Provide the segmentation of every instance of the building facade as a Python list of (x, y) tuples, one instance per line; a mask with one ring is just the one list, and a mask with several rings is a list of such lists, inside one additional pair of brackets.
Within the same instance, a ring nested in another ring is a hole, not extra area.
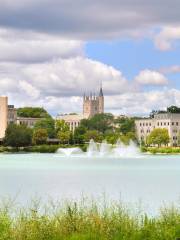
[(147, 118), (136, 120), (135, 122), (137, 137), (140, 143), (141, 142), (146, 142), (147, 137), (154, 129), (159, 128), (163, 128), (167, 129), (169, 134), (170, 140), (169, 146), (175, 146), (179, 145), (178, 140), (178, 136), (180, 133), (180, 114), (172, 113), (160, 113), (155, 115), (154, 114), (154, 118)]
[(88, 118), (92, 117), (96, 114), (104, 113), (104, 97), (102, 87), (100, 89), (99, 96), (94, 95), (90, 94), (90, 96), (86, 96), (84, 93), (83, 102), (83, 114), (84, 118)]
[(0, 97), (0, 140), (2, 140), (4, 138), (6, 129), (7, 128), (8, 120), (8, 98), (6, 97)]
[(11, 123), (16, 123), (17, 121), (17, 109), (13, 106), (15, 105), (8, 105), (8, 121), (7, 119), (9, 125)]
[(58, 120), (64, 120), (69, 126), (70, 131), (74, 132), (75, 129), (79, 126), (82, 119), (84, 119), (84, 116), (83, 115), (75, 114), (63, 114), (65, 115), (61, 114), (63, 115), (59, 115), (55, 118)]
[(27, 117), (29, 118), (25, 117), (17, 117), (16, 122), (17, 125), (22, 125), (23, 124), (30, 128), (33, 128), (36, 123), (37, 122), (43, 119), (41, 118), (35, 118)]

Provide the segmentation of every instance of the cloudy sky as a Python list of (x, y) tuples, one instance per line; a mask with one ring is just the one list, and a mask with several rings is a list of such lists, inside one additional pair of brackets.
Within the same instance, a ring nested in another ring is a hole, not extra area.
[(140, 115), (146, 115), (153, 109), (162, 109), (172, 104), (180, 106), (180, 13), (180, 0), (65, 0), (0, 0), (0, 95), (8, 95), (10, 104), (18, 106), (42, 106), (55, 116), (58, 113), (81, 112), (83, 92), (98, 91), (102, 80), (105, 97), (105, 111), (117, 114)]

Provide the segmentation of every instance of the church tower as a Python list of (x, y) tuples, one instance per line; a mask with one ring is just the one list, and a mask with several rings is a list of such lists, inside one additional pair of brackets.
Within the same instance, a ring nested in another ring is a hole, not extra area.
[(94, 116), (96, 114), (104, 113), (104, 97), (102, 87), (101, 87), (99, 92), (99, 96), (93, 95), (92, 94), (92, 93), (88, 96), (87, 97), (84, 93), (83, 102), (83, 114), (84, 118), (90, 118)]
[(104, 113), (104, 97), (103, 93), (102, 86), (101, 86), (99, 94), (99, 99), (98, 97), (99, 101), (99, 113)]

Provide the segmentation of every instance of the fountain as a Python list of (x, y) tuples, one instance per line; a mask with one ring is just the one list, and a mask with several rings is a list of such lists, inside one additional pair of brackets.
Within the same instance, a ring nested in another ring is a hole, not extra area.
[(120, 158), (133, 157), (140, 157), (141, 155), (140, 151), (136, 144), (135, 144), (132, 140), (128, 146), (124, 145), (119, 139), (116, 144), (116, 145), (112, 146), (114, 145), (109, 144), (105, 141), (101, 142), (103, 143), (99, 143), (93, 142), (95, 141), (91, 139), (89, 145), (87, 149), (87, 152), (84, 153), (80, 148), (59, 148), (57, 152), (57, 153), (67, 157), (79, 156), (93, 157), (115, 157)]
[(81, 149), (77, 147), (78, 148), (59, 148), (57, 151), (58, 154), (61, 154), (68, 157), (79, 154), (82, 154), (82, 150)]

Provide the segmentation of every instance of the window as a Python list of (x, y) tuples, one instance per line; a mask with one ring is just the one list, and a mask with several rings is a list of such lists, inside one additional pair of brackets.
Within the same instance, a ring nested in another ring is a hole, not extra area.
[(141, 126), (142, 126), (141, 122), (140, 125)]
[(149, 123), (149, 126), (151, 126), (151, 123)]
[(178, 126), (178, 122), (176, 122), (176, 126)]
[(174, 122), (172, 122), (173, 127), (174, 126)]
[(164, 122), (164, 126), (166, 126), (166, 122)]

